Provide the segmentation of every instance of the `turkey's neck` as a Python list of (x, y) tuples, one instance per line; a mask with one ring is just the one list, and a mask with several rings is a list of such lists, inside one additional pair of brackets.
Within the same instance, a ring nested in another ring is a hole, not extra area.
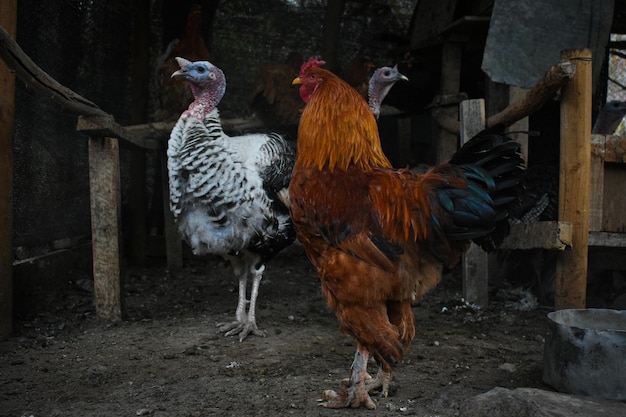
[(219, 100), (216, 97), (214, 91), (208, 90), (202, 90), (192, 84), (192, 91), (195, 99), (189, 106), (182, 116), (186, 118), (191, 117), (200, 120), (204, 120), (206, 116), (210, 114), (216, 107)]
[(380, 112), (380, 108), (383, 100), (389, 91), (391, 87), (390, 85), (381, 85), (375, 84), (370, 88), (368, 90), (368, 104), (370, 108), (376, 119), (378, 119)]

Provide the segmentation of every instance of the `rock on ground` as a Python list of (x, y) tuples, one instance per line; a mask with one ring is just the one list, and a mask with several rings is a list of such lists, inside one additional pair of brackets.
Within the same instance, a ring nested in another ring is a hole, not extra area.
[(626, 403), (588, 397), (577, 396), (553, 392), (532, 388), (523, 388), (509, 389), (497, 387), (488, 392), (478, 395), (467, 401), (460, 413), (466, 417), (508, 417), (512, 416), (523, 417), (620, 417), (626, 416)]

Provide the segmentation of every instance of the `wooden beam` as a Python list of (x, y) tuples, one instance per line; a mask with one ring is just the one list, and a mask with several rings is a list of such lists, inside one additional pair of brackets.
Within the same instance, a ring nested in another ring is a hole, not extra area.
[[(12, 336), (13, 328), (13, 203), (13, 147), (14, 125), (15, 95), (15, 77), (11, 70), (5, 65), (0, 65), (0, 237), (0, 297), (0, 337)], [(0, 25), (8, 30), (11, 35), (15, 37), (17, 17), (17, 0), (0, 0)]]
[(107, 115), (105, 116), (79, 116), (76, 129), (81, 132), (91, 137), (108, 137), (121, 139), (130, 144), (143, 149), (162, 149), (164, 145), (162, 141), (146, 138), (138, 135), (136, 130), (128, 129), (116, 123), (112, 116)]
[(93, 260), (94, 292), (97, 316), (101, 318), (116, 321), (123, 319), (124, 314), (121, 295), (122, 287), (121, 259), (120, 255), (121, 217), (120, 163), (119, 158), (119, 146), (117, 138), (93, 137), (89, 139), (89, 169)]
[[(489, 255), (476, 244), (471, 243), (469, 250), (464, 254), (462, 262), (463, 266), (462, 276), (463, 290), (463, 298), (468, 302), (481, 306), (488, 306), (488, 301)], [(485, 107), (484, 100), (479, 99), (477, 100), (467, 100), (462, 102), (460, 108), (461, 143), (463, 144), (485, 128)]]
[(512, 224), (509, 235), (504, 240), (499, 249), (519, 250), (540, 248), (550, 250), (565, 250), (571, 248), (572, 242), (572, 223), (553, 221), (540, 222), (523, 224)]
[(586, 304), (586, 294), (590, 208), (591, 144), (590, 138), (591, 130), (592, 72), (592, 55), (590, 49), (564, 50), (560, 58), (576, 63), (576, 74), (562, 92), (561, 111), (561, 135), (559, 201), (559, 220), (569, 222), (573, 224), (572, 250), (560, 253), (557, 259), (557, 275), (555, 305), (556, 309), (577, 308), (584, 308)]
[[(8, 67), (31, 89), (76, 114), (89, 115), (97, 115), (106, 116), (107, 114), (92, 102), (74, 92), (70, 89), (60, 84), (32, 61), (14, 40), (14, 36), (4, 29), (6, 27), (4, 24), (0, 26), (0, 56)], [(8, 1), (2, 1), (7, 4), (12, 2)], [(2, 13), (3, 17), (5, 13), (3, 9)]]
[[(491, 116), (487, 119), (486, 126), (490, 127), (501, 124), (507, 127), (512, 125), (517, 121), (528, 116), (542, 107), (545, 102), (554, 99), (560, 89), (564, 87), (574, 75), (576, 68), (574, 64), (568, 61), (563, 61), (550, 68), (543, 78), (539, 80), (535, 86), (529, 90), (524, 95), (500, 112)], [(445, 113), (445, 109), (435, 109), (431, 110), (432, 117), (438, 125), (453, 135), (459, 134), (459, 123), (455, 118)], [(452, 65), (442, 62), (442, 66), (447, 65)]]
[(588, 242), (589, 246), (602, 247), (611, 247), (626, 248), (626, 234), (624, 233), (599, 232), (595, 231), (591, 231), (589, 234), (589, 240)]

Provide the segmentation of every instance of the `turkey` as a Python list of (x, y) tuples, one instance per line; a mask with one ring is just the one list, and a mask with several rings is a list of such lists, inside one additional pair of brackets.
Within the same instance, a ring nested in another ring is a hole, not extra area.
[[(217, 105), (225, 93), (226, 81), (222, 71), (207, 61), (192, 62), (182, 58), (176, 58), (180, 67), (171, 77), (185, 80), (190, 86), (195, 99), (179, 118), (171, 133), (167, 149), (170, 192), (170, 206), (181, 234), (196, 255), (213, 254), (221, 256), (229, 262), (239, 282), (239, 295), (234, 322), (218, 323), (218, 331), (228, 336), (237, 335), (242, 342), (249, 334), (265, 337), (265, 332), (257, 328), (255, 311), (259, 287), (267, 262), (296, 239), (287, 206), (287, 190), (295, 158), (295, 150), (292, 144), (279, 134), (251, 134), (233, 137), (226, 135), (221, 126)], [(246, 312), (248, 279), (252, 281), (249, 306)]]
[(626, 114), (626, 102), (617, 100), (612, 100), (604, 104), (599, 112), (592, 129), (592, 133), (596, 134), (613, 135), (621, 123), (621, 121)]
[(393, 68), (389, 67), (381, 67), (375, 70), (369, 81), (368, 90), (368, 103), (370, 108), (376, 119), (378, 119), (380, 114), (382, 101), (396, 82), (400, 80), (408, 81), (408, 78), (399, 72), (396, 64)]

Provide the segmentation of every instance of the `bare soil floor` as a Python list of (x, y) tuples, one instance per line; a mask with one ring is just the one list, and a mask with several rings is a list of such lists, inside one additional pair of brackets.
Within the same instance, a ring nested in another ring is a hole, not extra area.
[(318, 277), (299, 246), (292, 246), (269, 265), (260, 291), (257, 323), (268, 333), (266, 338), (250, 336), (241, 344), (237, 338), (216, 335), (215, 323), (233, 319), (238, 287), (228, 266), (213, 259), (191, 259), (180, 273), (170, 274), (163, 266), (129, 270), (124, 292), (128, 320), (115, 324), (96, 319), (92, 296), (85, 281), (50, 296), (50, 303), (35, 316), (16, 321), (16, 337), (0, 341), (0, 416), (68, 417), (101, 416), (317, 416), (376, 415), (463, 416), (464, 401), (495, 387), (534, 387), (550, 389), (541, 382), (543, 342), (547, 309), (519, 310), (496, 298), (488, 308), (475, 310), (462, 303), (459, 273), (447, 274), (440, 285), (414, 306), (418, 334), (408, 355), (395, 371), (391, 395), (385, 399), (376, 397), (377, 410), (330, 410), (318, 407), (317, 400), (324, 389), (340, 389), (340, 380), (348, 376), (355, 347), (353, 340), (339, 333), (336, 318), (321, 295)]

